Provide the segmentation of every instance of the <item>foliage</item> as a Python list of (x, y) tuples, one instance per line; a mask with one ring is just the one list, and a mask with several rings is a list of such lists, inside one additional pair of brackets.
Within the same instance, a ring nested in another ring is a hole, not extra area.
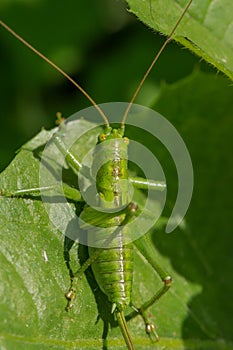
[[(233, 45), (232, 36), (233, 20), (232, 16), (233, 8), (233, 3), (228, 0), (211, 0), (197, 1), (193, 0), (189, 12), (182, 21), (176, 31), (175, 39), (187, 47), (210, 63), (233, 79)], [(174, 16), (178, 19), (187, 1), (181, 0), (170, 0), (166, 1), (162, 0), (151, 0), (149, 7), (147, 2), (138, 0), (128, 0), (131, 10), (145, 23), (156, 30), (169, 35), (174, 25)]]
[[(173, 276), (174, 284), (171, 290), (151, 311), (161, 338), (160, 343), (155, 345), (146, 337), (141, 319), (137, 317), (128, 323), (137, 349), (232, 349), (233, 284), (230, 278), (232, 271), (232, 209), (229, 195), (232, 191), (232, 128), (233, 124), (232, 89), (230, 81), (199, 62), (185, 50), (175, 45), (169, 45), (144, 87), (137, 102), (151, 106), (170, 120), (180, 133), (187, 145), (193, 161), (195, 181), (194, 195), (183, 228), (169, 235), (157, 230), (150, 233), (158, 260)], [(69, 286), (69, 277), (64, 260), (64, 238), (51, 224), (39, 198), (2, 198), (0, 215), (1, 239), (0, 260), (1, 264), (0, 313), (1, 334), (0, 347), (8, 349), (83, 349), (101, 349), (104, 323), (110, 322), (107, 339), (109, 349), (124, 349), (125, 345), (119, 330), (110, 316), (110, 307), (97, 287), (90, 270), (80, 284), (74, 309), (67, 314), (64, 294)], [(143, 26), (126, 17), (119, 4), (107, 1), (66, 2), (67, 13), (56, 1), (40, 1), (30, 4), (17, 2), (13, 6), (5, 0), (1, 5), (4, 19), (39, 48), (66, 68), (72, 74), (81, 74), (89, 91), (98, 101), (129, 100), (139, 79), (162, 41)], [(84, 100), (70, 89), (62, 86), (61, 78), (29, 53), (6, 33), (1, 33), (5, 47), (1, 65), (10, 68), (4, 69), (2, 79), (7, 75), (7, 82), (2, 84), (0, 93), (4, 96), (1, 110), (3, 123), (2, 150), (15, 148), (16, 134), (21, 142), (43, 125), (51, 128), (56, 110), (64, 111), (66, 115), (86, 106)], [(40, 150), (50, 135), (49, 131), (43, 130), (24, 145), (6, 170), (1, 174), (0, 187), (13, 189), (37, 186)], [(135, 256), (135, 281), (133, 295), (136, 305), (148, 298), (158, 286), (160, 282), (150, 268), (144, 265), (140, 256)], [(166, 173), (168, 185), (168, 214), (176, 194), (176, 170), (168, 154), (163, 150), (157, 150), (155, 145), (153, 150), (161, 161)], [(166, 1), (166, 13), (171, 17), (156, 19), (155, 0), (142, 3), (148, 6), (148, 22), (152, 19), (163, 33), (162, 25), (168, 22), (172, 25), (175, 12), (177, 18), (180, 11), (176, 1)], [(201, 17), (201, 8), (194, 5), (190, 10), (191, 22), (183, 21), (183, 27), (198, 27), (199, 31), (193, 33), (202, 41), (207, 30), (196, 24)], [(216, 22), (216, 35), (212, 31), (212, 37), (219, 43), (222, 27)], [(72, 256), (72, 265), (78, 267), (77, 251), (74, 246)], [(218, 46), (206, 40), (214, 54), (219, 55)], [(230, 17), (230, 2), (225, 0), (224, 9)], [(211, 7), (211, 1), (201, 1), (203, 13), (207, 4)], [(8, 134), (3, 130), (9, 129), (12, 123), (17, 129)], [(204, 51), (209, 52), (192, 38), (191, 41)], [(86, 251), (79, 251), (78, 256), (81, 260)], [(132, 0), (132, 9), (143, 20), (135, 8)], [(99, 311), (102, 319), (95, 322)], [(46, 114), (53, 116), (46, 120)]]

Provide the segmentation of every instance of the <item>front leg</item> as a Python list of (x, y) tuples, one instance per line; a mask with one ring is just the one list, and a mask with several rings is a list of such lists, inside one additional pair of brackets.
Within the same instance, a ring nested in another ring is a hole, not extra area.
[(19, 197), (34, 196), (36, 197), (41, 195), (42, 191), (44, 195), (47, 191), (48, 195), (50, 191), (55, 191), (57, 195), (58, 194), (64, 194), (66, 198), (72, 200), (76, 202), (82, 202), (83, 200), (80, 191), (64, 183), (63, 182), (62, 187), (61, 187), (59, 183), (55, 183), (57, 184), (46, 186), (38, 187), (23, 189), (11, 190), (5, 189), (1, 189), (0, 192), (0, 196), (7, 197)]
[(139, 177), (130, 177), (129, 180), (136, 188), (141, 189), (150, 189), (154, 190), (163, 191), (166, 189), (166, 183), (162, 181), (159, 181), (149, 180)]

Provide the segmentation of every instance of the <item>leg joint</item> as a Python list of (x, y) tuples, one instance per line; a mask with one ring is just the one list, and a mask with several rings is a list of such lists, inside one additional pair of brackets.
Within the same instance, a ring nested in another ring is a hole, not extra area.
[(172, 283), (172, 277), (170, 276), (166, 276), (163, 281), (165, 285), (165, 286), (170, 287)]

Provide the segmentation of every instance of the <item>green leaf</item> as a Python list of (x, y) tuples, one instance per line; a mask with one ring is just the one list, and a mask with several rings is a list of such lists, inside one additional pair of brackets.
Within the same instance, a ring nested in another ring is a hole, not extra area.
[[(177, 29), (175, 34), (174, 39), (194, 52), (199, 56), (233, 79), (233, 2), (230, 0), (204, 0), (194, 0), (190, 8)], [(180, 16), (184, 8), (188, 1), (181, 0), (177, 1), (171, 0), (152, 0), (148, 1), (132, 0), (128, 0), (131, 11), (142, 21), (150, 27), (168, 36)]]
[[(165, 113), (179, 129), (190, 150), (194, 163), (196, 183), (193, 201), (186, 222), (186, 229), (167, 235), (160, 231), (151, 232), (151, 239), (154, 244), (157, 261), (171, 273), (174, 283), (170, 292), (151, 308), (151, 318), (156, 322), (161, 339), (157, 346), (153, 345), (144, 332), (143, 322), (139, 316), (127, 323), (137, 349), (233, 349), (231, 328), (233, 311), (232, 298), (233, 286), (230, 277), (232, 269), (230, 257), (232, 237), (228, 224), (231, 217), (229, 202), (225, 195), (231, 191), (232, 185), (230, 174), (231, 164), (226, 162), (231, 151), (229, 133), (232, 128), (232, 91), (220, 77), (196, 73), (179, 83), (164, 87), (156, 104), (159, 111)], [(91, 271), (81, 280), (74, 309), (69, 312), (65, 311), (66, 302), (64, 296), (69, 286), (69, 275), (64, 262), (64, 237), (52, 226), (40, 198), (1, 198), (0, 226), (1, 230), (1, 273), (0, 324), (1, 332), (0, 343), (2, 348), (33, 349), (67, 349), (76, 348), (101, 349), (104, 323), (110, 322), (107, 338), (108, 349), (125, 349), (124, 341), (110, 314), (110, 306), (96, 284)], [(0, 189), (12, 189), (37, 186), (41, 149), (50, 136), (52, 132), (42, 131), (22, 148), (11, 164), (1, 175)], [(133, 301), (137, 305), (148, 299), (161, 284), (157, 276), (145, 262), (136, 253), (133, 292)], [(167, 164), (168, 182), (172, 189), (176, 181), (174, 166), (169, 167), (169, 157), (163, 160)], [(73, 269), (78, 268), (78, 259), (84, 259), (85, 251), (78, 254), (74, 246), (71, 261)], [(225, 155), (225, 168), (220, 178), (224, 175), (224, 185), (217, 179), (223, 154)], [(91, 146), (87, 140), (79, 145), (81, 153)], [(217, 200), (209, 200), (209, 195), (214, 192)], [(154, 145), (157, 156), (165, 156)], [(181, 112), (179, 101), (184, 100)], [(96, 323), (99, 311), (102, 318)], [(86, 122), (80, 121), (80, 129)], [(221, 101), (221, 109), (216, 107)], [(93, 143), (97, 135), (93, 135)], [(220, 219), (224, 212), (224, 220)]]
[[(136, 349), (205, 349), (233, 349), (232, 328), (233, 321), (232, 244), (232, 152), (232, 88), (227, 80), (217, 76), (197, 72), (171, 85), (164, 85), (161, 92), (154, 89), (154, 76), (144, 88), (144, 102), (155, 100), (155, 93), (160, 95), (153, 106), (174, 124), (184, 139), (193, 159), (195, 182), (194, 195), (186, 219), (184, 229), (168, 235), (161, 231), (151, 232), (158, 262), (172, 275), (174, 283), (170, 291), (150, 312), (152, 320), (156, 322), (161, 341), (155, 345), (147, 338), (141, 318), (137, 317), (128, 323)], [(69, 276), (64, 260), (64, 236), (52, 226), (40, 198), (0, 198), (0, 275), (0, 348), (9, 350), (16, 349), (102, 349), (103, 320), (112, 322), (107, 335), (107, 349), (125, 349), (124, 341), (110, 314), (110, 306), (97, 287), (90, 271), (80, 284), (74, 309), (67, 313), (64, 295), (69, 286)], [(2, 65), (7, 76), (7, 82), (2, 82), (2, 113), (1, 160), (10, 147), (15, 150), (14, 141), (19, 140), (18, 136), (8, 136), (9, 129), (14, 125), (24, 129), (31, 135), (36, 124), (45, 126), (44, 111), (53, 117), (57, 110), (63, 110), (67, 116), (74, 106), (80, 106), (80, 100), (67, 100), (64, 107), (63, 92), (54, 93), (55, 85), (48, 91), (44, 83), (42, 90), (47, 102), (51, 102), (51, 106), (38, 103), (44, 100), (34, 89), (37, 79), (42, 86), (42, 73), (38, 66), (38, 60), (29, 55), (25, 65), (25, 55), (21, 56), (22, 48), (11, 41), (4, 49)], [(107, 45), (101, 60), (92, 55), (94, 62), (90, 63), (89, 50), (82, 61), (87, 62), (89, 75), (85, 80), (99, 101), (117, 99), (128, 100), (147, 63), (146, 58), (149, 48), (155, 49), (156, 36), (146, 37), (142, 27), (138, 31), (134, 26), (130, 36), (123, 32), (122, 45), (112, 52)], [(102, 11), (97, 27), (93, 25), (93, 15), (88, 17), (82, 12), (78, 20), (80, 1), (76, 12), (72, 3), (70, 7), (73, 21), (63, 6), (59, 7), (48, 1), (49, 7), (40, 6), (37, 0), (35, 10), (24, 1), (22, 6), (10, 6), (12, 13), (7, 7), (4, 15), (19, 33), (27, 37), (30, 28), (30, 41), (43, 51), (42, 43), (51, 47), (47, 40), (52, 27), (51, 41), (56, 47), (53, 35), (57, 34), (57, 44), (61, 42), (61, 47), (50, 49), (57, 57), (70, 37), (64, 30), (68, 28), (76, 41), (79, 33), (85, 40), (77, 46), (87, 46), (86, 27), (90, 32), (87, 37), (96, 44), (100, 36), (94, 37), (98, 30), (102, 30), (101, 25), (112, 29), (110, 22), (115, 18), (115, 7), (111, 18)], [(51, 132), (43, 131), (22, 148), (11, 164), (0, 176), (0, 187), (10, 190), (37, 186), (41, 151)], [(140, 305), (161, 285), (155, 274), (136, 253), (133, 298), (136, 305)], [(186, 74), (187, 52), (178, 49), (175, 55), (170, 55), (175, 46), (168, 47), (169, 57), (166, 63), (166, 52), (163, 56), (163, 75), (160, 68), (154, 73), (160, 80), (175, 81)], [(177, 188), (176, 170), (168, 154), (157, 149), (157, 145), (149, 145), (142, 139), (146, 145), (151, 147), (163, 166), (169, 187), (167, 215), (175, 197)], [(164, 11), (158, 15), (171, 27), (182, 11), (182, 7), (173, 7), (174, 1), (164, 1)], [(206, 2), (194, 0), (188, 16), (205, 10)], [(77, 246), (73, 246), (71, 264), (78, 269), (78, 257), (82, 259), (82, 254), (77, 255)], [(225, 46), (225, 37), (220, 43), (217, 35), (217, 45), (212, 46), (214, 57)], [(153, 2), (148, 0), (139, 3), (148, 5), (149, 16), (156, 18)], [(58, 10), (65, 14), (62, 27), (59, 12), (53, 17), (60, 20), (55, 26), (50, 14)], [(184, 27), (189, 25), (188, 17), (183, 23), (177, 39), (182, 39)], [(231, 18), (232, 3), (221, 6)], [(83, 4), (83, 8), (95, 12), (101, 2), (95, 2), (97, 8)], [(89, 69), (99, 61), (103, 64), (99, 70)], [(197, 36), (208, 44), (201, 29)], [(80, 146), (80, 150), (91, 145), (87, 141)], [(197, 27), (197, 15), (190, 23)], [(20, 118), (10, 119), (21, 111)], [(21, 21), (25, 33), (16, 23)], [(180, 65), (172, 63), (178, 56)], [(102, 318), (95, 324), (99, 311)], [(73, 55), (67, 65), (73, 66)], [(39, 45), (33, 38), (41, 37)], [(51, 81), (46, 70), (46, 82)], [(194, 68), (188, 63), (189, 73)], [(2, 41), (7, 41), (7, 32)], [(34, 71), (37, 78), (31, 78)], [(29, 81), (29, 91), (25, 88)], [(116, 84), (120, 75), (121, 82)], [(41, 17), (45, 25), (41, 26)], [(7, 62), (13, 65), (7, 68)], [(28, 18), (32, 19), (28, 26)], [(19, 51), (12, 48), (18, 46)], [(221, 3), (216, 1), (212, 5)]]

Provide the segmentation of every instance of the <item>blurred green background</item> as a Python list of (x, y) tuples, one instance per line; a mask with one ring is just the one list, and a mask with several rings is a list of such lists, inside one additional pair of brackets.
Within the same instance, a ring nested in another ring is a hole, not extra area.
[[(177, 229), (176, 234), (166, 235), (157, 232), (154, 239), (156, 247), (162, 256), (168, 258), (178, 282), (167, 298), (163, 316), (159, 321), (163, 337), (170, 337), (172, 331), (176, 326), (184, 341), (184, 349), (232, 349), (233, 304), (232, 300), (233, 288), (232, 277), (233, 265), (232, 253), (233, 243), (232, 206), (233, 180), (232, 138), (233, 122), (233, 95), (232, 82), (189, 52), (174, 43), (170, 43), (146, 82), (136, 102), (155, 108), (171, 121), (180, 133), (188, 148), (193, 162), (195, 186), (192, 201), (186, 217), (186, 230)], [(93, 1), (80, 1), (69, 0), (64, 3), (51, 0), (10, 1), (6, 0), (0, 2), (0, 9), (3, 20), (38, 49), (62, 67), (83, 86), (98, 103), (114, 101), (129, 101), (139, 81), (164, 39), (147, 28), (126, 11), (126, 4), (122, 1), (109, 0)], [(90, 104), (68, 81), (38, 58), (8, 33), (1, 29), (0, 51), (0, 74), (1, 78), (0, 91), (1, 106), (0, 151), (0, 166), (2, 170), (13, 158), (16, 150), (44, 127), (48, 129), (54, 127), (57, 110), (66, 117)], [(170, 209), (176, 194), (177, 186), (176, 170), (170, 165), (171, 161), (165, 156), (161, 163), (166, 165), (166, 173), (169, 189)], [(214, 340), (211, 347), (198, 345), (198, 340)], [(185, 318), (182, 314), (179, 320), (180, 305), (185, 309)], [(186, 297), (188, 301), (181, 304), (176, 301)], [(197, 339), (197, 343), (190, 346), (189, 340)], [(180, 335), (174, 331), (174, 339)], [(172, 322), (171, 315), (178, 321)], [(196, 286), (201, 287), (197, 294)]]
[[(63, 68), (83, 86), (98, 103), (113, 101), (129, 101), (136, 86), (163, 41), (162, 37), (153, 33), (126, 11), (127, 4), (123, 1), (108, 0), (94, 1), (78, 1), (68, 0), (65, 5), (61, 2), (41, 0), (33, 1), (13, 1), (5, 0), (0, 3), (1, 16), (6, 23), (38, 49)], [(1, 83), (0, 87), (1, 105), (0, 152), (0, 169), (4, 168), (13, 157), (16, 150), (43, 127), (50, 128), (54, 126), (56, 112), (60, 111), (67, 117), (78, 110), (90, 105), (88, 101), (68, 82), (57, 72), (25, 47), (8, 33), (1, 28), (0, 55), (0, 69)], [(198, 59), (193, 56), (187, 51), (182, 50), (174, 44), (170, 44), (163, 55), (147, 81), (136, 102), (147, 105), (155, 98), (161, 82), (165, 81), (170, 83), (182, 78), (191, 72), (198, 63)]]

